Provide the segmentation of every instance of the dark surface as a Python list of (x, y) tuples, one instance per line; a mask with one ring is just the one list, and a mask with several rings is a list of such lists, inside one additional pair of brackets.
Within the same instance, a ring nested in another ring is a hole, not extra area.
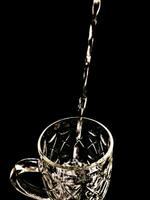
[[(0, 159), (0, 193), (1, 199), (25, 200), (30, 199), (15, 191), (9, 182), (9, 174), (11, 169), (18, 160), (27, 157), (37, 157), (37, 141), (41, 132), (47, 125), (56, 120), (65, 117), (77, 115), (77, 110), (78, 98), (80, 94), (82, 67), (88, 30), (88, 20), (87, 9), (84, 8), (85, 1), (80, 1), (83, 3), (73, 3), (66, 7), (67, 1), (60, 4), (56, 3), (51, 3), (47, 4), (43, 3), (37, 4), (24, 3), (16, 4), (13, 3), (2, 6), (2, 45), (1, 86), (1, 129), (0, 150), (1, 154)], [(140, 177), (141, 171), (139, 158), (142, 153), (139, 147), (141, 122), (144, 118), (145, 103), (145, 94), (144, 90), (147, 84), (147, 80), (143, 72), (144, 71), (146, 54), (144, 52), (145, 36), (144, 31), (144, 16), (141, 14), (143, 7), (136, 9), (134, 4), (117, 1), (105, 0), (102, 4), (102, 9), (98, 18), (98, 23), (94, 49), (92, 65), (90, 71), (88, 90), (88, 100), (87, 109), (84, 115), (98, 120), (108, 127), (111, 131), (114, 137), (115, 144), (114, 151), (114, 165), (111, 184), (106, 199), (110, 200), (125, 199), (134, 199), (135, 195), (140, 193), (139, 188), (141, 184)], [(53, 13), (58, 8), (58, 15)]]

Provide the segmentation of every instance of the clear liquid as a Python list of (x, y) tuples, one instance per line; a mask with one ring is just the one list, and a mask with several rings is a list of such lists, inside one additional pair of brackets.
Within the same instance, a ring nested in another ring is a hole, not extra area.
[(79, 99), (79, 105), (78, 103), (79, 113), (80, 119), (78, 120), (76, 132), (77, 134), (76, 138), (76, 142), (74, 146), (73, 153), (73, 159), (74, 161), (78, 159), (78, 155), (79, 149), (80, 141), (82, 137), (82, 119), (87, 103), (87, 85), (89, 73), (89, 70), (91, 62), (92, 52), (94, 40), (94, 35), (97, 22), (97, 17), (99, 13), (101, 5), (101, 0), (93, 0), (92, 9), (92, 17), (89, 28), (88, 43), (87, 48), (84, 65), (83, 74), (83, 80), (82, 93)]

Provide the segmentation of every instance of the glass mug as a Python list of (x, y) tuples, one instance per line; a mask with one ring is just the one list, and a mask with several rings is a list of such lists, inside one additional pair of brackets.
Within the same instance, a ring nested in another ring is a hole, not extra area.
[[(47, 126), (40, 136), (38, 142), (38, 148), (39, 158), (26, 158), (16, 163), (10, 174), (10, 180), (13, 186), (20, 192), (25, 195), (34, 199), (41, 200), (88, 200), (86, 199), (95, 200), (103, 200), (107, 192), (111, 177), (113, 153), (113, 138), (109, 130), (101, 123), (92, 119), (84, 117), (82, 119), (82, 136), (79, 141), (76, 140), (76, 130), (79, 117), (71, 117), (67, 118), (61, 119)], [(32, 172), (38, 173), (42, 176), (42, 180), (44, 187), (37, 187), (32, 183), (25, 181), (22, 175), (26, 174), (31, 175)], [(73, 154), (74, 146), (78, 142), (78, 151), (77, 158), (73, 160)]]

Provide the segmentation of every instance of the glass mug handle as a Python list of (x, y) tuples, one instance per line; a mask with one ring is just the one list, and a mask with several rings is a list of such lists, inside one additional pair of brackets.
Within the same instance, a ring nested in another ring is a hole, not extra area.
[(26, 196), (30, 197), (37, 200), (49, 200), (49, 198), (48, 198), (45, 190), (41, 188), (37, 188), (39, 187), (33, 185), (33, 184), (28, 182), (24, 180), (22, 176), (19, 175), (22, 175), (24, 173), (40, 173), (38, 165), (39, 165), (40, 160), (36, 158), (25, 158), (27, 159), (23, 159), (17, 162), (14, 167), (11, 171), (10, 176), (10, 180), (12, 184), (15, 188), (18, 191)]

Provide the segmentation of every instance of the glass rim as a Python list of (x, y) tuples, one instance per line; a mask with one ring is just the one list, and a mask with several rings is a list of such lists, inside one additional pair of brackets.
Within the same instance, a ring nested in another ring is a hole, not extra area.
[(62, 118), (58, 120), (57, 120), (50, 124), (44, 129), (39, 137), (37, 144), (38, 152), (40, 156), (40, 158), (46, 162), (49, 165), (53, 167), (57, 167), (60, 168), (73, 170), (78, 169), (84, 168), (85, 169), (91, 167), (89, 168), (96, 166), (98, 164), (102, 163), (113, 153), (113, 149), (114, 143), (113, 137), (111, 133), (107, 127), (101, 123), (94, 119), (93, 119), (86, 117), (82, 117), (82, 119), (88, 120), (96, 123), (103, 127), (106, 131), (109, 136), (110, 142), (110, 144), (106, 153), (98, 160), (90, 164), (84, 164), (84, 165), (80, 167), (81, 166), (73, 166), (69, 165), (67, 166), (63, 166), (63, 164), (59, 164), (52, 161), (42, 152), (41, 145), (41, 140), (43, 136), (47, 129), (54, 125), (55, 124), (61, 121), (72, 119), (81, 118), (78, 116), (74, 117), (70, 117)]

